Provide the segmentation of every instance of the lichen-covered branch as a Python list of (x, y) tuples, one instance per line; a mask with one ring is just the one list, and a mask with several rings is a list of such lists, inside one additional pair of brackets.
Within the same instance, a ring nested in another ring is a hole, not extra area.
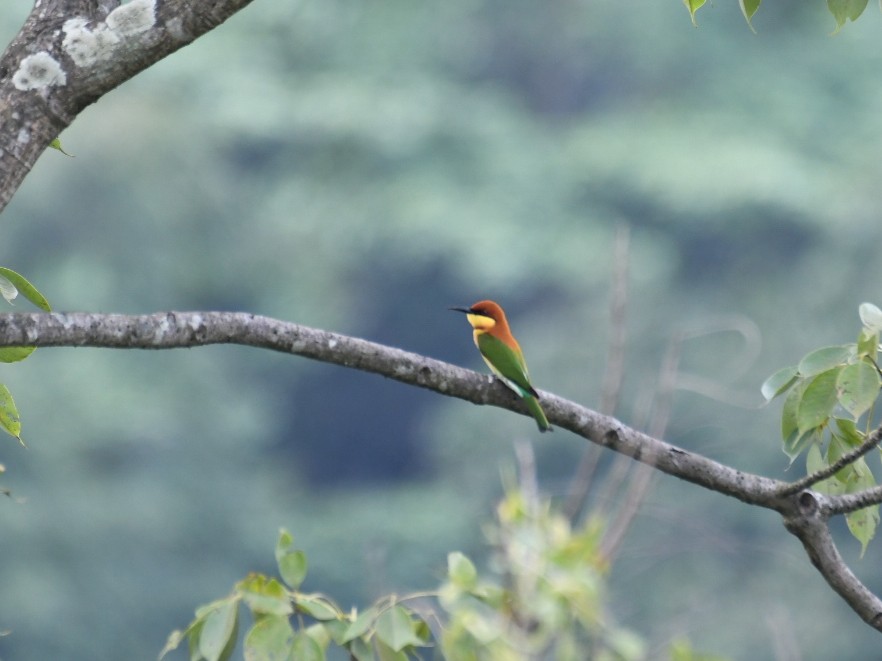
[[(123, 349), (172, 349), (214, 344), (239, 344), (287, 353), (370, 372), (474, 403), (499, 407), (529, 415), (520, 400), (501, 384), (478, 373), (417, 354), (352, 337), (253, 314), (230, 312), (170, 312), (144, 315), (73, 313), (0, 313), (0, 346), (79, 347), (99, 347)], [(548, 418), (558, 429), (566, 430), (681, 479), (751, 504), (780, 512), (789, 531), (801, 540), (810, 559), (831, 587), (869, 624), (882, 632), (882, 602), (847, 567), (833, 543), (827, 524), (829, 516), (841, 512), (845, 503), (852, 505), (859, 494), (834, 498), (806, 490), (790, 493), (787, 483), (738, 470), (642, 433), (612, 418), (555, 395), (539, 391)]]
[(42, 0), (37, 2), (21, 29), (0, 58), (0, 213), (4, 209), (42, 152), (83, 109), (120, 84), (219, 25), (252, 0), (131, 0), (123, 5), (117, 0)]

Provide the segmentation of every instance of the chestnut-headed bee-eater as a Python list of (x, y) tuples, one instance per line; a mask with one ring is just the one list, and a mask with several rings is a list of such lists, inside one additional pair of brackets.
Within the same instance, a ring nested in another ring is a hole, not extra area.
[(468, 308), (454, 307), (449, 309), (465, 313), (472, 328), (474, 341), (484, 360), (496, 377), (523, 399), (528, 409), (535, 419), (541, 432), (553, 430), (538, 400), (538, 394), (531, 384), (521, 348), (511, 333), (504, 311), (498, 304), (490, 300), (482, 300)]

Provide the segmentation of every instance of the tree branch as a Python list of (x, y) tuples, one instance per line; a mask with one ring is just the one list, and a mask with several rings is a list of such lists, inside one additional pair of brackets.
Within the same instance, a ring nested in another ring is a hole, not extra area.
[(804, 491), (793, 502), (795, 506), (791, 513), (783, 518), (786, 528), (801, 541), (812, 563), (826, 581), (852, 608), (865, 622), (878, 631), (882, 631), (882, 601), (867, 588), (854, 574), (843, 560), (834, 543), (828, 527), (828, 516), (829, 508), (826, 503), (827, 498), (814, 492)]
[[(472, 371), (420, 355), (360, 339), (253, 314), (230, 312), (169, 312), (144, 315), (73, 313), (0, 313), (0, 346), (79, 347), (99, 347), (123, 349), (173, 349), (215, 344), (237, 344), (283, 352), (369, 372), (475, 403), (503, 408), (529, 415), (521, 401), (499, 382)], [(788, 530), (802, 541), (811, 560), (829, 584), (867, 623), (882, 632), (882, 602), (867, 589), (845, 564), (834, 545), (827, 526), (827, 518), (849, 500), (837, 500), (806, 490), (782, 496), (790, 484), (737, 470), (636, 431), (617, 420), (550, 393), (539, 392), (549, 420), (557, 426), (673, 476), (751, 504), (780, 512)]]
[(825, 505), (825, 513), (829, 515), (844, 514), (882, 503), (882, 484), (878, 486), (858, 492), (850, 494), (845, 494), (834, 496), (828, 496)]
[(44, 0), (36, 3), (21, 29), (0, 58), (0, 213), (4, 209), (41, 153), (83, 109), (128, 79), (222, 23), (233, 14), (249, 4), (252, 0), (132, 0), (124, 5), (118, 0)]
[[(832, 476), (846, 466), (854, 462), (879, 444), (882, 439), (882, 426), (875, 429), (865, 440), (862, 444), (851, 451), (842, 455), (838, 460), (826, 467), (799, 480), (794, 481), (783, 488), (778, 495), (785, 496), (791, 495), (812, 487), (819, 482)], [(860, 506), (854, 509), (861, 509)]]
[[(73, 313), (0, 313), (0, 346), (78, 347), (83, 346), (128, 349), (168, 349), (227, 343), (245, 345), (289, 353), (374, 373), (481, 405), (492, 405), (529, 415), (521, 401), (501, 384), (475, 372), (416, 354), (364, 340), (253, 314), (230, 312), (169, 312), (144, 315)], [(542, 392), (541, 397), (547, 413), (559, 426), (598, 444), (653, 466), (666, 473), (749, 503), (775, 509), (779, 491), (785, 483), (761, 476), (745, 473), (656, 439), (628, 427), (619, 421), (552, 394)]]

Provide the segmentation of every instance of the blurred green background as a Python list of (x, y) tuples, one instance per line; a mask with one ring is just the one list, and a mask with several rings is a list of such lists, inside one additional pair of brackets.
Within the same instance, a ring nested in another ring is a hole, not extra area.
[[(836, 36), (824, 3), (765, 2), (750, 33), (734, 0), (700, 11), (696, 30), (679, 0), (633, 3), (511, 0), (260, 2), (89, 107), (61, 139), (72, 160), (52, 150), (43, 156), (3, 216), (0, 263), (28, 276), (59, 310), (148, 312), (171, 309), (245, 310), (360, 336), (483, 370), (463, 318), (445, 309), (491, 296), (506, 306), (538, 387), (596, 407), (605, 362), (613, 237), (620, 222), (631, 226), (629, 349), (620, 418), (635, 423), (673, 333), (716, 325), (757, 325), (764, 340), (758, 357), (748, 360), (735, 332), (702, 336), (683, 345), (683, 369), (728, 389), (721, 402), (684, 390), (676, 392), (667, 440), (746, 470), (795, 479), (778, 442), (779, 405), (759, 410), (759, 385), (768, 374), (818, 346), (853, 341), (859, 326), (857, 307), (864, 299), (880, 304), (882, 72), (878, 53), (882, 18), (874, 10)], [(171, 353), (48, 348), (1, 372), (22, 413), (27, 451), (8, 438), (0, 455), (16, 500), (0, 500), (0, 630), (0, 659), (22, 661), (155, 658), (171, 629), (185, 626), (197, 605), (224, 594), (250, 570), (271, 572), (277, 528), (288, 527), (312, 561), (307, 587), (362, 606), (382, 593), (437, 586), (450, 549), (483, 555), (482, 527), (501, 491), (500, 466), (513, 462), (512, 440), (534, 440), (542, 490), (559, 498), (585, 444), (563, 431), (539, 439), (532, 421), (340, 368), (250, 349), (216, 347)], [(698, 648), (738, 659), (858, 660), (878, 657), (879, 638), (823, 582), (777, 517), (664, 476), (658, 478), (611, 573), (611, 608), (618, 621), (645, 635), (657, 657), (671, 638), (685, 633)], [(882, 590), (879, 543), (858, 561), (859, 545), (842, 530), (841, 551), (871, 588)], [(25, 17), (29, 2), (0, 4), (0, 36), (6, 44)]]

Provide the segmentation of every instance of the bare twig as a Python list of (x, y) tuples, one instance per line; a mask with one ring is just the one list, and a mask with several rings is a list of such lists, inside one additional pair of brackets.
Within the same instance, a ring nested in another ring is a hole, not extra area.
[[(607, 495), (604, 500), (611, 500), (612, 489), (618, 488), (619, 484), (624, 483), (625, 472), (633, 467), (631, 478), (628, 484), (625, 495), (615, 517), (605, 532), (600, 552), (610, 561), (619, 548), (649, 489), (654, 472), (651, 463), (634, 465), (633, 462), (625, 462), (623, 457), (618, 457), (607, 483)], [(649, 435), (658, 438), (663, 437), (666, 431), (672, 405), (683, 335), (679, 332), (670, 341), (659, 374), (659, 384), (656, 390), (649, 429)]]
[[(600, 411), (607, 415), (614, 415), (617, 408), (624, 379), (624, 369), (626, 342), (626, 314), (628, 295), (628, 279), (630, 248), (630, 233), (628, 225), (622, 223), (617, 227), (613, 255), (613, 273), (611, 291), (609, 326), (610, 339), (607, 354), (607, 362), (602, 384)], [(563, 512), (571, 521), (576, 519), (584, 506), (601, 453), (601, 447), (592, 444), (584, 451), (568, 489), (568, 493)]]

